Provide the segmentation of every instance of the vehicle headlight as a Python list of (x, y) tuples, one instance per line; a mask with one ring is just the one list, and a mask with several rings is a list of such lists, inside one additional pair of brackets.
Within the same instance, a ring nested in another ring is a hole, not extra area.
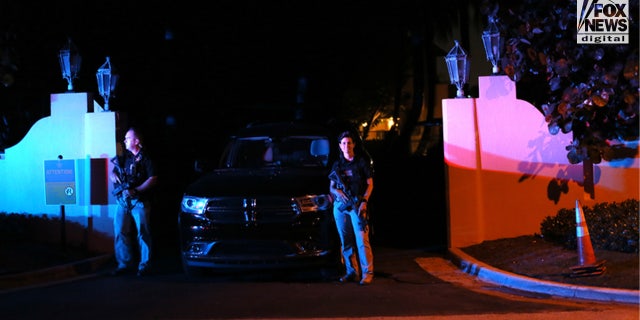
[(188, 213), (199, 214), (203, 214), (205, 210), (208, 199), (204, 198), (188, 196), (184, 196), (181, 203), (182, 211)]
[(301, 213), (308, 212), (324, 210), (328, 209), (331, 204), (330, 199), (328, 195), (309, 195), (307, 196), (299, 197), (295, 198), (296, 202)]

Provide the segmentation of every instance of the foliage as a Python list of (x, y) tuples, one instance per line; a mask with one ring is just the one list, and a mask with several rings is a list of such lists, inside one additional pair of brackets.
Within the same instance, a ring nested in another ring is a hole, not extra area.
[[(58, 226), (62, 223), (59, 218), (52, 218), (46, 215), (21, 214), (17, 213), (4, 213), (0, 212), (0, 239), (3, 243), (12, 242), (19, 242), (35, 238), (39, 241), (43, 240), (41, 237), (43, 228), (51, 229), (52, 226)], [(58, 228), (53, 229), (58, 231)]]
[[(629, 0), (629, 44), (577, 44), (576, 0), (534, 0), (514, 1), (486, 0), (483, 8), (485, 15), (496, 17), (505, 41), (504, 56), (501, 62), (502, 70), (513, 80), (525, 85), (522, 89), (531, 91), (531, 101), (545, 116), (550, 134), (573, 132), (573, 142), (566, 147), (568, 160), (574, 165), (588, 159), (597, 164), (603, 159), (609, 161), (619, 158), (634, 157), (637, 153), (637, 146), (627, 147), (629, 141), (639, 139), (638, 60), (638, 0)], [(540, 88), (547, 92), (539, 92)]]
[[(639, 224), (638, 220), (639, 204), (638, 199), (630, 199), (617, 203), (600, 203), (590, 207), (583, 207), (583, 211), (592, 244), (595, 249), (639, 253)], [(574, 207), (573, 209), (560, 209), (555, 217), (548, 216), (541, 222), (541, 232), (542, 236), (552, 242), (557, 243), (573, 250), (577, 247), (576, 222), (576, 212)]]
[(13, 85), (15, 81), (16, 74), (18, 69), (16, 52), (13, 46), (13, 42), (15, 42), (16, 35), (14, 33), (7, 31), (0, 33), (0, 84), (4, 87), (9, 87)]
[[(77, 248), (86, 249), (86, 240), (84, 237), (87, 231), (87, 227), (77, 222), (66, 219), (62, 220), (60, 216), (44, 214), (10, 213), (0, 212), (0, 242), (4, 244), (22, 244), (26, 243), (35, 244), (48, 244), (59, 243), (64, 239), (66, 248)], [(105, 241), (100, 235), (96, 235), (96, 241)]]

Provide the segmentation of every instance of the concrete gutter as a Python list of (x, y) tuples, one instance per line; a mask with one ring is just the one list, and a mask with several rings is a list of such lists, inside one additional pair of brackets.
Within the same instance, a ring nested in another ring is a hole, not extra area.
[(634, 304), (640, 304), (640, 291), (636, 290), (607, 288), (588, 286), (580, 286), (565, 284), (532, 278), (519, 275), (495, 268), (487, 264), (481, 262), (457, 248), (449, 248), (449, 259), (462, 271), (482, 281), (496, 285), (519, 290), (574, 299), (580, 299), (607, 302), (614, 302)]

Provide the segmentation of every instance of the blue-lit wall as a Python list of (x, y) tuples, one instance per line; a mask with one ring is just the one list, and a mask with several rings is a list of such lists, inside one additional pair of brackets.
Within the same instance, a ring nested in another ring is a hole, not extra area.
[[(107, 174), (111, 168), (108, 160), (115, 155), (117, 150), (116, 128), (117, 114), (113, 112), (104, 112), (88, 93), (62, 93), (51, 95), (51, 115), (36, 122), (22, 140), (14, 146), (7, 149), (0, 162), (0, 179), (4, 188), (0, 193), (0, 212), (33, 214), (62, 218), (61, 214), (64, 210), (65, 221), (78, 223), (86, 227), (83, 234), (68, 234), (68, 243), (81, 242), (92, 249), (102, 251), (112, 251), (112, 220), (116, 208), (115, 201), (110, 194), (111, 185), (108, 183)], [(68, 161), (74, 171), (69, 180), (67, 175), (60, 181), (56, 181), (56, 162)], [(47, 161), (49, 170), (45, 171), (45, 163)], [(49, 187), (49, 197), (45, 190)], [(52, 190), (57, 192), (53, 197)]]

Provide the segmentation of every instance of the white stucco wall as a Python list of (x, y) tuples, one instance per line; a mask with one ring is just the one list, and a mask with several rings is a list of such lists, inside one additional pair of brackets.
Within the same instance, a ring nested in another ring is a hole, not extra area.
[[(4, 187), (0, 194), (0, 212), (12, 213), (45, 214), (51, 217), (61, 217), (62, 205), (64, 205), (65, 220), (79, 223), (89, 228), (83, 237), (90, 237), (94, 234), (104, 238), (112, 237), (112, 219), (116, 207), (113, 197), (108, 196), (110, 187), (106, 180), (108, 159), (116, 155), (116, 114), (112, 112), (102, 112), (102, 108), (92, 100), (88, 93), (63, 93), (51, 95), (51, 115), (36, 122), (22, 140), (16, 145), (5, 150), (4, 156), (0, 160), (0, 178)], [(64, 160), (72, 160), (75, 168), (75, 204), (49, 204), (45, 194), (45, 161), (57, 161), (60, 157)], [(70, 234), (70, 241), (74, 241), (74, 235)]]
[(576, 199), (580, 201), (583, 207), (603, 202), (618, 202), (639, 197), (639, 157), (610, 162), (604, 161), (594, 166), (595, 198), (583, 190), (583, 164), (570, 164), (567, 159), (565, 147), (571, 143), (572, 135), (560, 133), (553, 135), (549, 134), (544, 116), (530, 103), (516, 99), (516, 85), (506, 76), (479, 77), (479, 98), (443, 99), (443, 125), (444, 155), (447, 168), (447, 183), (449, 198), (449, 246), (462, 247), (488, 240), (540, 233), (540, 224), (546, 216), (554, 216), (562, 208), (575, 208)]

